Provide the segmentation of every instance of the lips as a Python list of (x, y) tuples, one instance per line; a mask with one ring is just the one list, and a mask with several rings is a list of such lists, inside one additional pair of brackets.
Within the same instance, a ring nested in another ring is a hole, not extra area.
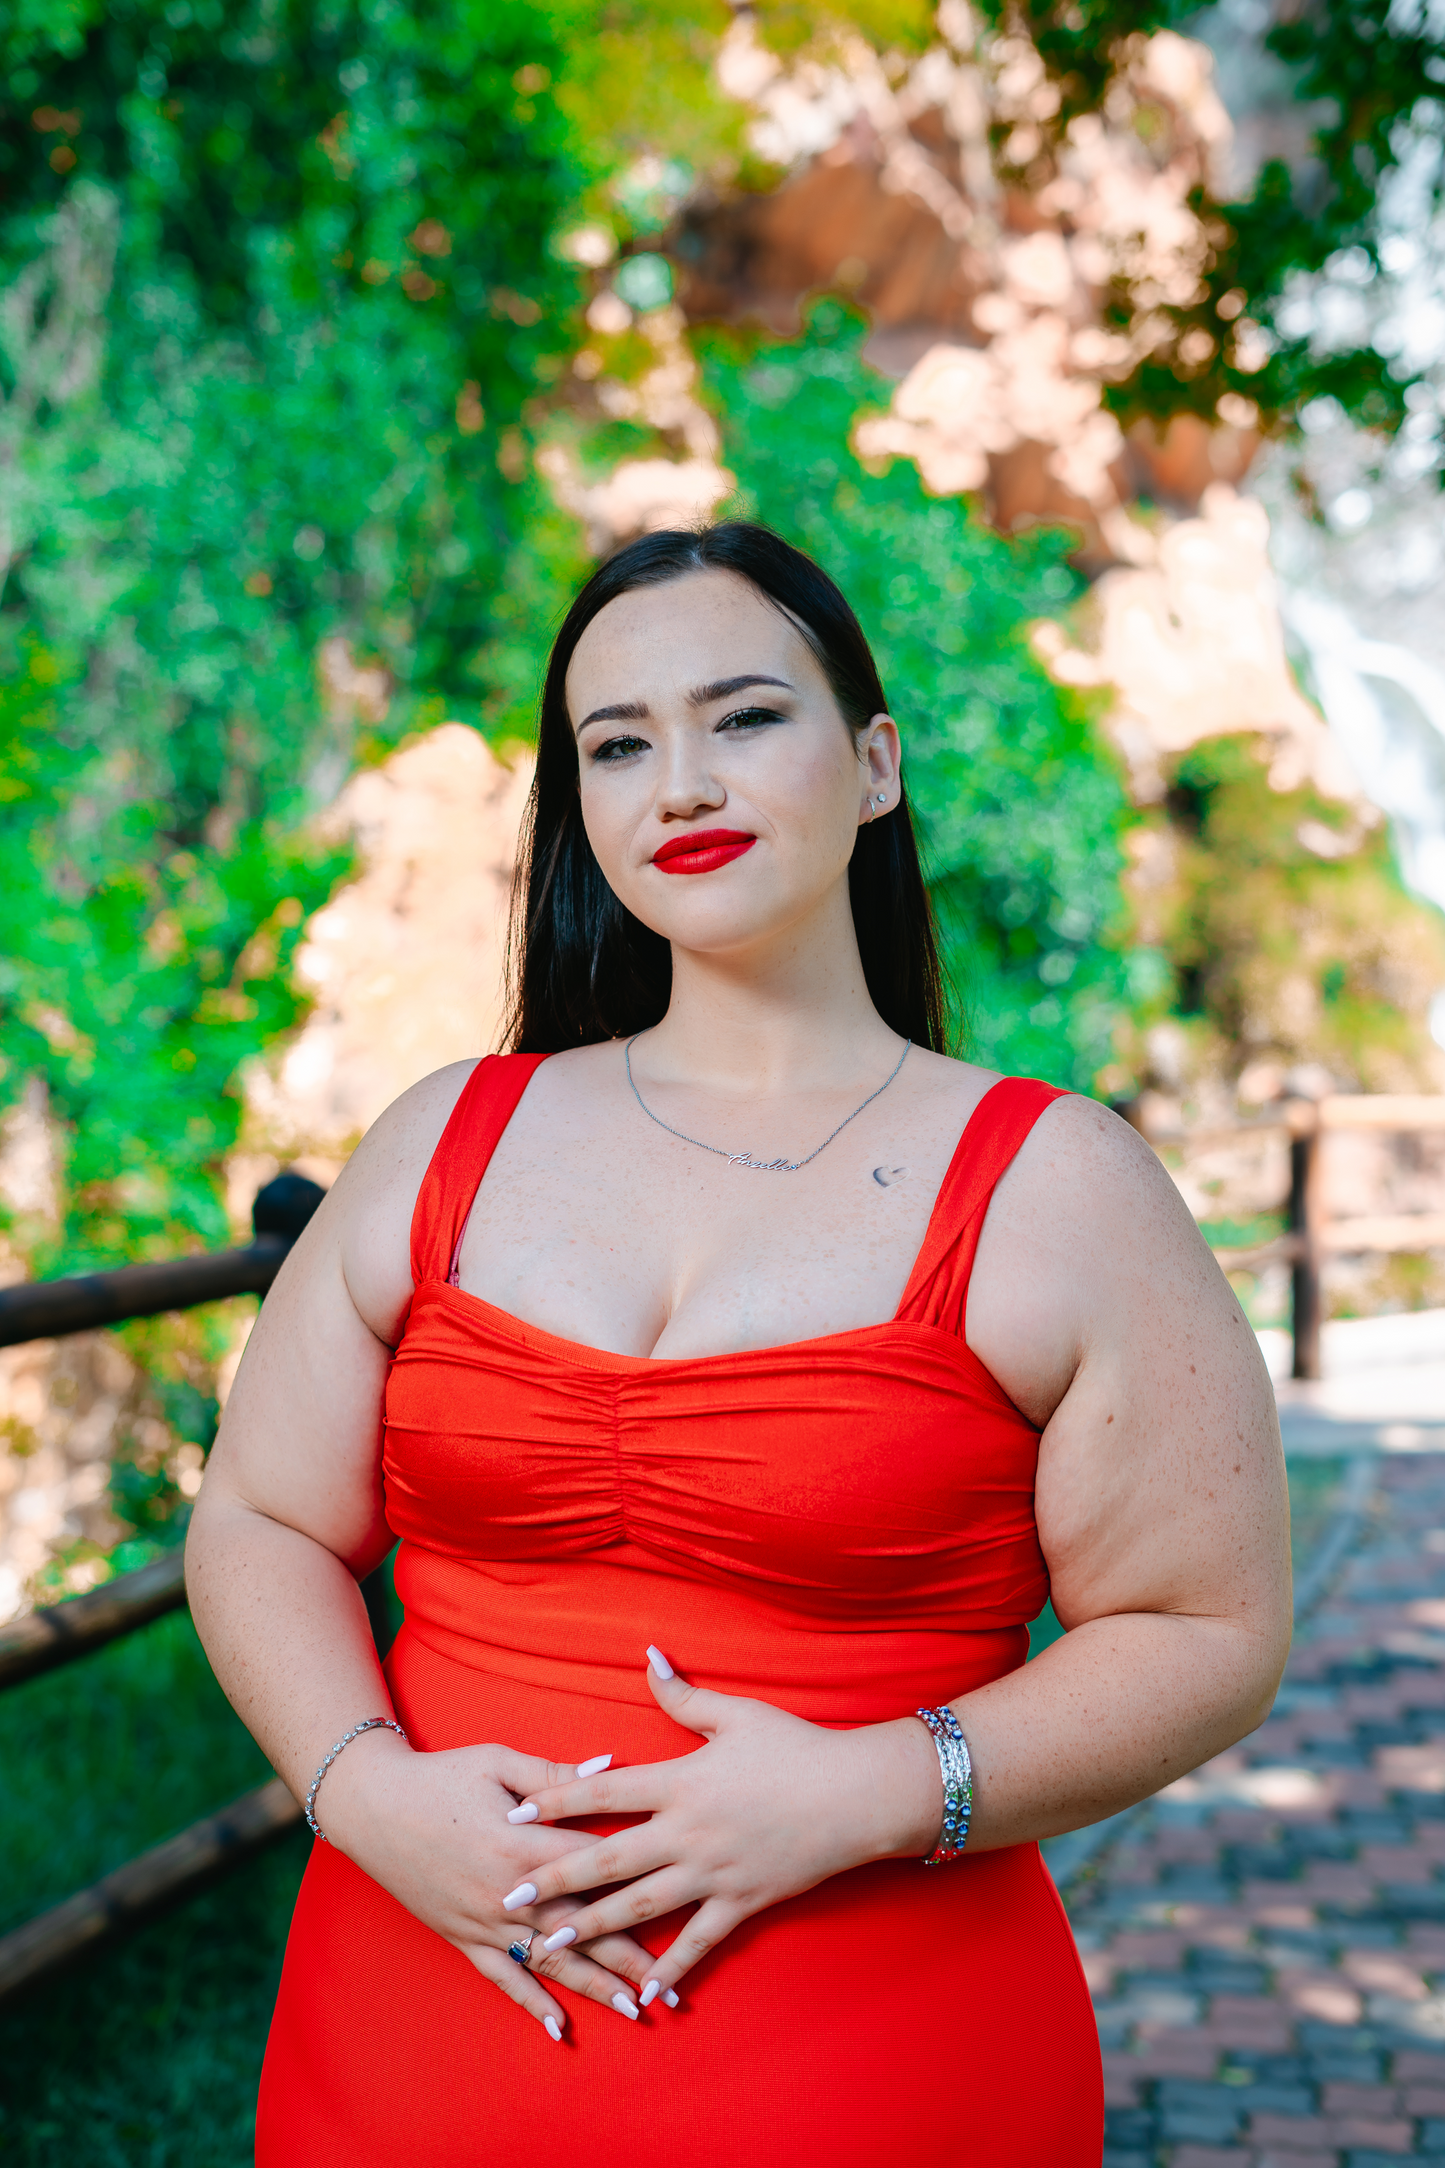
[(738, 831), (716, 829), (696, 831), (675, 837), (663, 845), (654, 853), (652, 862), (659, 870), (669, 874), (699, 874), (715, 870), (739, 857), (752, 847), (756, 840), (754, 835)]

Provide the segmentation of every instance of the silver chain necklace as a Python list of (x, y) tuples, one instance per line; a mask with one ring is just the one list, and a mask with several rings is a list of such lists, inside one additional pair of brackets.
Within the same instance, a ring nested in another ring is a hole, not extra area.
[(883, 1093), (896, 1078), (911, 1047), (911, 1039), (906, 1041), (898, 1062), (888, 1078), (878, 1087), (805, 1158), (796, 1162), (782, 1158), (769, 1162), (759, 1162), (747, 1151), (730, 1153), (687, 1135), (659, 1118), (643, 1100), (632, 1073), (630, 1055), (638, 1033), (625, 1047), (625, 1060), (628, 1083), (639, 1106), (649, 1119), (679, 1139), (724, 1159), (731, 1165), (755, 1171), (799, 1171), (824, 1151), (848, 1125)]

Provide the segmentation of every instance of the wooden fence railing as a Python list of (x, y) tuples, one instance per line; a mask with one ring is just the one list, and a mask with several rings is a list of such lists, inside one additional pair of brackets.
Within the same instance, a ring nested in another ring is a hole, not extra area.
[[(0, 1938), (0, 2001), (113, 1934), (143, 1922), (203, 1886), (295, 1825), (302, 1811), (278, 1777)], [(0, 1346), (65, 1335), (249, 1292), (264, 1294), (324, 1194), (318, 1185), (287, 1171), (259, 1190), (253, 1208), (253, 1242), (242, 1249), (0, 1289)], [(0, 1628), (0, 1691), (78, 1659), (186, 1604), (182, 1555), (178, 1549), (75, 1599), (44, 1607)], [(376, 1574), (362, 1588), (378, 1639), (386, 1616), (384, 1589)]]
[(1247, 1249), (1218, 1249), (1215, 1253), (1224, 1269), (1255, 1268), (1276, 1261), (1291, 1265), (1292, 1376), (1301, 1380), (1321, 1377), (1322, 1268), (1327, 1256), (1341, 1254), (1420, 1252), (1445, 1245), (1445, 1212), (1340, 1216), (1332, 1210), (1323, 1140), (1332, 1131), (1423, 1133), (1445, 1130), (1445, 1096), (1336, 1094), (1316, 1099), (1284, 1099), (1277, 1113), (1239, 1124), (1168, 1132), (1150, 1127), (1133, 1107), (1124, 1111), (1158, 1152), (1233, 1142), (1259, 1133), (1287, 1134), (1291, 1152), (1287, 1232), (1265, 1244)]

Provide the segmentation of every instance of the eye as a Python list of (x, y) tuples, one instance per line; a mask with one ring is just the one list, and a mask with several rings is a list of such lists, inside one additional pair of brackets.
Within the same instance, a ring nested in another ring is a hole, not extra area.
[(593, 764), (614, 764), (628, 758), (638, 751), (646, 749), (646, 741), (631, 735), (608, 740), (593, 750), (589, 757)]
[(749, 729), (772, 723), (780, 723), (789, 719), (775, 710), (762, 707), (750, 707), (731, 712), (716, 725), (717, 730), (740, 729)]

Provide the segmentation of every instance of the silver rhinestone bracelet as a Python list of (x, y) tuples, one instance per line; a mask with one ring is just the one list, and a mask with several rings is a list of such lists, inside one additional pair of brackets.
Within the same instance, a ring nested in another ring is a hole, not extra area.
[(939, 1759), (944, 1795), (944, 1812), (941, 1832), (935, 1849), (922, 1863), (927, 1866), (948, 1863), (961, 1855), (967, 1842), (972, 1808), (972, 1771), (970, 1754), (953, 1709), (946, 1705), (936, 1709), (920, 1708), (915, 1713), (923, 1721), (932, 1736)]
[(324, 1843), (328, 1841), (314, 1816), (313, 1807), (321, 1782), (331, 1765), (351, 1742), (373, 1728), (388, 1728), (395, 1732), (405, 1743), (409, 1743), (401, 1726), (391, 1719), (377, 1717), (363, 1722), (350, 1730), (334, 1745), (321, 1762), (313, 1778), (304, 1803), (305, 1818), (313, 1834)]

